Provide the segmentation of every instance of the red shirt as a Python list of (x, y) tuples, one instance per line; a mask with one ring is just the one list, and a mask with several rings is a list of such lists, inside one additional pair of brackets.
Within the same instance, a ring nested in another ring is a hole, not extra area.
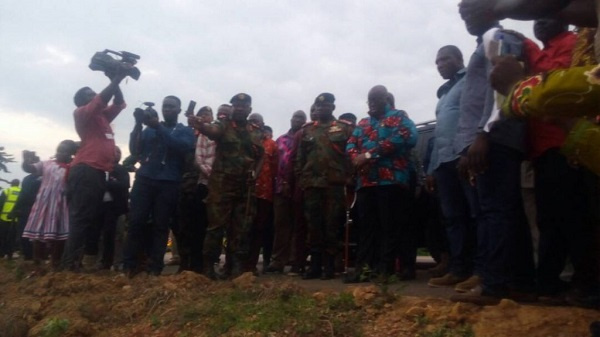
[(278, 163), (278, 150), (276, 142), (269, 138), (265, 138), (263, 142), (264, 152), (264, 159), (261, 170), (256, 182), (256, 197), (262, 199), (273, 201), (274, 186), (275, 176), (277, 175)]
[[(558, 35), (549, 41), (547, 45), (541, 51), (535, 43), (527, 39), (524, 44), (531, 72), (536, 74), (562, 68), (566, 68), (570, 67), (574, 47), (576, 40), (576, 34), (570, 32), (566, 32)], [(545, 122), (539, 119), (531, 118), (529, 121), (529, 154), (531, 158), (536, 158), (543, 154), (548, 149), (562, 146), (565, 140), (566, 135), (563, 129), (553, 123)]]
[(74, 159), (71, 164), (72, 166), (81, 163), (103, 171), (112, 171), (115, 160), (115, 147), (114, 134), (110, 126), (110, 122), (126, 107), (125, 103), (118, 106), (114, 105), (107, 106), (97, 94), (87, 105), (77, 108), (74, 112), (75, 128), (81, 140), (81, 145)]

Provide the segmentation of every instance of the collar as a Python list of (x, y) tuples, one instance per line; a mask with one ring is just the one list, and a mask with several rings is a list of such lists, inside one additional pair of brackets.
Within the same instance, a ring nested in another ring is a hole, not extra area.
[(464, 66), (463, 68), (456, 72), (454, 76), (439, 87), (436, 94), (438, 99), (450, 91), (451, 88), (461, 79), (465, 76), (466, 72), (466, 68)]

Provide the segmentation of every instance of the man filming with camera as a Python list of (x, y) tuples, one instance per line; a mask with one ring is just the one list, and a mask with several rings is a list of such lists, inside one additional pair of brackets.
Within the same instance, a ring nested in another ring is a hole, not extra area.
[(123, 62), (117, 67), (105, 72), (110, 81), (109, 85), (98, 94), (88, 87), (83, 87), (75, 93), (74, 102), (77, 107), (74, 113), (75, 128), (81, 140), (81, 145), (74, 160), (71, 164), (67, 180), (67, 197), (70, 217), (69, 234), (62, 261), (62, 267), (77, 272), (81, 266), (81, 261), (86, 235), (92, 226), (96, 226), (102, 207), (103, 198), (106, 187), (106, 173), (112, 171), (115, 160), (115, 147), (114, 134), (110, 124), (126, 106), (119, 84), (125, 78), (132, 67), (131, 64)]
[[(165, 122), (159, 122), (158, 113), (152, 108), (153, 104), (145, 103), (148, 107), (144, 110), (137, 108), (134, 114), (136, 124), (130, 136), (130, 151), (140, 163), (131, 192), (131, 208), (127, 238), (124, 253), (124, 271), (131, 277), (142, 271), (138, 259), (141, 251), (147, 253), (149, 259), (146, 271), (152, 275), (160, 275), (164, 266), (163, 260), (168, 239), (169, 226), (177, 223), (174, 220), (185, 161), (187, 154), (192, 154), (195, 148), (195, 138), (193, 129), (178, 122), (178, 116), (181, 111), (181, 100), (175, 96), (166, 96), (162, 103), (162, 114)], [(151, 231), (150, 241), (146, 240), (148, 231)], [(152, 216), (151, 226), (148, 222)], [(144, 123), (147, 127), (143, 128)]]

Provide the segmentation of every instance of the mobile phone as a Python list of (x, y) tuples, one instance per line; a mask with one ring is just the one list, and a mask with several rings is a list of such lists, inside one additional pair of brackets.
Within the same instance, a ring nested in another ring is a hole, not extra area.
[(185, 116), (193, 116), (194, 114), (194, 110), (196, 105), (196, 101), (192, 100), (191, 99), (186, 110)]

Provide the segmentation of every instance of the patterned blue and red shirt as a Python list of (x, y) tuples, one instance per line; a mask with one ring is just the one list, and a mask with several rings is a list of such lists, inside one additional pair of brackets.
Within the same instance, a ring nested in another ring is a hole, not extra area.
[(408, 187), (410, 176), (409, 163), (410, 149), (415, 146), (418, 134), (414, 123), (404, 111), (393, 109), (387, 104), (384, 116), (379, 119), (372, 117), (363, 118), (358, 124), (348, 142), (346, 150), (352, 160), (359, 155), (367, 152), (371, 153), (371, 158), (368, 164), (357, 172), (357, 190), (364, 187), (398, 184)]

